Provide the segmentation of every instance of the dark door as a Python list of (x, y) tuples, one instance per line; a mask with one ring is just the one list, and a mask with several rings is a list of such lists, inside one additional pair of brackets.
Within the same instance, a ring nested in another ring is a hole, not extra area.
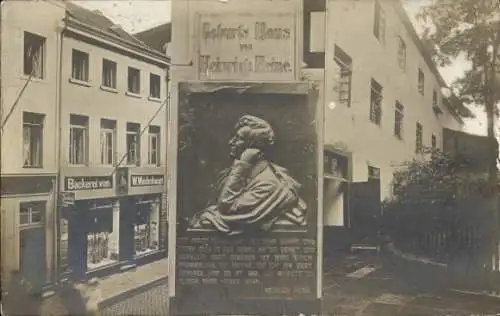
[(370, 181), (352, 183), (351, 188), (351, 212), (350, 220), (352, 231), (357, 242), (369, 242), (376, 241), (377, 235), (379, 228), (379, 221), (381, 213), (381, 207), (380, 180), (368, 180)]
[(20, 231), (20, 271), (22, 275), (31, 285), (33, 291), (40, 291), (46, 280), (46, 254), (45, 235), (45, 231), (43, 227), (38, 227), (36, 228), (28, 228)]

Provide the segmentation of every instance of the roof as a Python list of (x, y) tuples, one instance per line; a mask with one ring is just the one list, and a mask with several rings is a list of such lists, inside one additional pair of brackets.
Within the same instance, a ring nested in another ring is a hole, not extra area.
[[(437, 79), (441, 87), (448, 87), (448, 86), (441, 75), (436, 66), (429, 51), (425, 47), (421, 39), (416, 32), (414, 27), (406, 11), (402, 5), (400, 0), (395, 0), (397, 1), (392, 1), (396, 10), (404, 25), (416, 46), (427, 65), (431, 71)], [(476, 116), (454, 95), (450, 97), (449, 103), (444, 102), (446, 106), (453, 112), (462, 117), (466, 117), (473, 118)]]
[(152, 28), (134, 34), (134, 36), (140, 40), (147, 45), (159, 51), (165, 52), (165, 44), (171, 43), (171, 22), (162, 24)]
[(157, 54), (163, 56), (162, 50), (155, 50), (154, 48), (147, 45), (143, 42), (127, 32), (122, 28), (97, 10), (92, 11), (75, 4), (69, 1), (65, 1), (66, 9), (66, 16), (73, 19), (82, 24), (95, 28), (104, 34), (113, 38), (117, 38), (124, 43), (131, 44), (138, 49), (143, 49)]

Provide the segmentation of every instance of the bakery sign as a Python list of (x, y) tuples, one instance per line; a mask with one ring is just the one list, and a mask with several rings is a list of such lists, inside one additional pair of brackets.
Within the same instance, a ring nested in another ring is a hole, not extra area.
[(64, 187), (66, 191), (92, 190), (103, 189), (109, 189), (113, 188), (113, 178), (110, 176), (83, 176), (79, 177), (65, 177)]
[(199, 14), (199, 28), (198, 67), (200, 80), (211, 80), (288, 81), (295, 80), (296, 68), (296, 15), (283, 13), (279, 14), (264, 13), (256, 14), (218, 13)]
[(150, 186), (163, 185), (164, 183), (164, 176), (162, 175), (131, 175), (131, 187)]

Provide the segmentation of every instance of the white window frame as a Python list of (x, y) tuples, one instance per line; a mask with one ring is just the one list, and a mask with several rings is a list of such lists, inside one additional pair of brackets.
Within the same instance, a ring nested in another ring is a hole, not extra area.
[[(382, 110), (383, 92), (383, 88), (376, 80), (372, 79), (371, 86), (370, 85), (371, 90), (370, 95), (370, 121), (380, 126), (381, 126), (382, 122)], [(380, 87), (380, 91), (377, 90), (374, 84), (375, 83)], [(374, 93), (375, 94), (375, 98), (373, 98)], [(376, 112), (378, 109), (378, 113)]]
[(402, 37), (400, 36), (399, 35), (398, 42), (398, 64), (399, 66), (403, 71), (406, 70), (407, 51), (407, 47), (406, 43)]
[(24, 75), (31, 76), (34, 78), (43, 79), (45, 75), (45, 56), (46, 38), (36, 34), (30, 32), (24, 31), (23, 52), (23, 71)]
[[(137, 130), (130, 130), (127, 125), (126, 135), (127, 157), (127, 165), (132, 165), (139, 166), (140, 164), (140, 156), (141, 158), (140, 152), (141, 148), (140, 131), (140, 126), (139, 124), (131, 123), (126, 123), (129, 124), (136, 124), (133, 126), (137, 126)], [(131, 155), (131, 145), (133, 144), (129, 144), (129, 136), (133, 136), (135, 137), (135, 141), (133, 145), (133, 155)]]
[[(403, 139), (404, 125), (404, 106), (398, 101), (396, 101), (395, 108), (395, 116), (394, 135), (399, 139)], [(399, 125), (398, 123), (399, 120)]]
[[(152, 126), (151, 126), (149, 131), (148, 140), (148, 165), (156, 166), (160, 166), (161, 164), (161, 159), (160, 139), (161, 139), (159, 127), (157, 127), (159, 131), (153, 131)], [(156, 144), (156, 151), (153, 150), (153, 144)], [(153, 160), (154, 157), (154, 162)]]
[(102, 65), (102, 81), (101, 85), (104, 87), (112, 89), (116, 89), (117, 87), (116, 79), (117, 75), (117, 65), (114, 61), (103, 58)]
[[(127, 76), (127, 90), (129, 93), (136, 94), (136, 95), (140, 94), (141, 88), (141, 72), (139, 69), (132, 67), (128, 67)], [(138, 75), (135, 78), (138, 80), (130, 81), (132, 80), (131, 76), (134, 74)]]
[(85, 82), (89, 82), (89, 54), (85, 52), (76, 49), (72, 49), (72, 69), (71, 78), (80, 81)]
[[(161, 76), (153, 73), (150, 73), (150, 90), (149, 97), (155, 99), (160, 99), (161, 97)], [(153, 84), (153, 78), (157, 79), (158, 80), (157, 91), (155, 90), (157, 89), (153, 89), (154, 85)], [(156, 91), (157, 93), (156, 95), (154, 94)]]
[[(116, 161), (115, 157), (116, 141), (116, 128), (104, 127), (103, 124), (103, 120), (101, 120), (100, 140), (101, 144), (101, 165), (114, 165)], [(111, 135), (111, 146), (108, 142), (109, 138), (108, 140), (107, 136)], [(116, 125), (116, 121), (106, 120), (110, 123)]]
[[(45, 115), (41, 114), (34, 113), (28, 112), (23, 112), (23, 168), (43, 168), (43, 147), (44, 123)], [(38, 141), (35, 149), (34, 147), (33, 140), (33, 135), (34, 129), (38, 129), (38, 136), (34, 136), (38, 138)]]
[(418, 84), (417, 89), (418, 87), (418, 91), (421, 95), (425, 95), (425, 75), (423, 71), (419, 68), (418, 71)]
[[(335, 86), (335, 90), (337, 93), (337, 99), (340, 104), (343, 104), (350, 108), (351, 104), (351, 99), (352, 77), (352, 60), (341, 48), (336, 46), (335, 49), (335, 55), (334, 60), (338, 67), (338, 72), (336, 78)], [(347, 60), (348, 57), (351, 60)]]
[[(70, 121), (70, 136), (69, 149), (70, 153), (69, 158), (69, 164), (74, 165), (88, 165), (88, 148), (89, 140), (88, 121), (88, 117), (84, 116), (74, 115), (82, 118), (86, 118), (87, 121), (87, 125), (72, 124)], [(77, 154), (77, 148), (74, 144), (74, 135), (75, 131), (83, 131), (83, 142), (80, 157), (81, 155), (81, 160)]]
[[(45, 201), (28, 201), (26, 202), (20, 202), (19, 207), (19, 212), (18, 216), (19, 220), (19, 225), (21, 228), (37, 226), (43, 226), (45, 221), (47, 202)], [(27, 209), (28, 223), (22, 223), (21, 219), (22, 215), (22, 209)], [(40, 217), (40, 221), (33, 221), (33, 214), (39, 213)], [(40, 210), (33, 210), (39, 206)]]

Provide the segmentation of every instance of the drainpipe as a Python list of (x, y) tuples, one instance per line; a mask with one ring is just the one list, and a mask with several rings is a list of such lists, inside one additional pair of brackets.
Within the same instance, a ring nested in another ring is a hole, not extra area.
[(65, 27), (64, 21), (61, 21), (57, 27), (58, 35), (58, 42), (59, 46), (58, 51), (58, 59), (56, 85), (56, 115), (57, 119), (56, 126), (56, 135), (57, 143), (55, 155), (57, 172), (56, 181), (56, 190), (55, 188), (56, 196), (55, 229), (54, 233), (56, 237), (55, 242), (56, 259), (53, 264), (54, 268), (54, 273), (55, 283), (57, 284), (61, 281), (60, 268), (60, 244), (61, 234), (60, 230), (61, 218), (60, 197), (61, 179), (61, 161), (62, 119), (62, 77), (63, 55), (63, 43)]

